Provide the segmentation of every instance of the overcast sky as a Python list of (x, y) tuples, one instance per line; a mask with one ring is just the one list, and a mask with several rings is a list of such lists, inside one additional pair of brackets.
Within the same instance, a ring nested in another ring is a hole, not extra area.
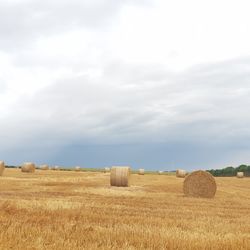
[(147, 169), (168, 170), (179, 168), (190, 170), (196, 169), (219, 168), (230, 165), (236, 166), (242, 163), (250, 164), (250, 28), (249, 1), (239, 0), (188, 0), (140, 0), (9, 0), (0, 2), (0, 157), (9, 165), (30, 161), (68, 166), (99, 167), (115, 165), (130, 165), (134, 168), (143, 167)]

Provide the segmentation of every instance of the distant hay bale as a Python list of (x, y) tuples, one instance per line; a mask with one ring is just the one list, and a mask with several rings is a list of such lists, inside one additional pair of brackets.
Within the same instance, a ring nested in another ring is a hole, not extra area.
[(139, 169), (138, 172), (139, 175), (144, 175), (145, 171), (144, 169)]
[(79, 172), (81, 168), (79, 167), (81, 166), (77, 166), (74, 168), (76, 169), (74, 170)]
[(105, 174), (106, 173), (110, 172), (110, 168), (109, 167), (105, 167), (104, 170)]
[(163, 171), (158, 171), (159, 176), (160, 175), (163, 174)]
[(35, 172), (35, 164), (31, 162), (25, 162), (25, 164), (24, 162), (22, 166), (21, 169), (22, 172), (31, 173)]
[(176, 177), (181, 178), (185, 178), (186, 175), (186, 171), (181, 169), (177, 169), (176, 172)]
[(59, 166), (55, 166), (54, 169), (55, 170), (60, 170), (60, 167)]
[(243, 178), (244, 176), (244, 172), (237, 172), (237, 178)]
[(4, 161), (0, 161), (0, 176), (2, 176), (5, 169), (5, 165)]
[(119, 166), (115, 166), (111, 168), (110, 179), (110, 185), (112, 186), (123, 187), (127, 187), (129, 186), (130, 172), (130, 167), (126, 166), (122, 166), (118, 167)]
[(45, 164), (43, 165), (41, 165), (40, 168), (42, 170), (49, 170), (49, 166)]
[(193, 172), (186, 177), (184, 181), (183, 187), (183, 191), (186, 196), (197, 197), (211, 198), (214, 197), (215, 193), (216, 193), (217, 187), (214, 177), (209, 173), (205, 171), (199, 170)]

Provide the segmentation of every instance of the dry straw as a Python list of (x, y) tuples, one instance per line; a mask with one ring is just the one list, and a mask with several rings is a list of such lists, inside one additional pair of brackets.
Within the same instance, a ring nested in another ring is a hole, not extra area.
[(2, 176), (5, 168), (5, 164), (4, 161), (0, 161), (0, 176)]
[(186, 177), (184, 181), (183, 190), (185, 195), (187, 196), (198, 197), (211, 198), (215, 195), (217, 187), (214, 177), (209, 173), (205, 171), (199, 170), (193, 172)]
[(139, 175), (144, 175), (145, 170), (143, 169), (139, 169), (138, 172)]
[(105, 167), (104, 170), (105, 174), (106, 173), (110, 172), (110, 168), (109, 167)]
[(30, 162), (26, 162), (25, 164), (24, 162), (21, 168), (21, 170), (22, 172), (31, 173), (35, 172), (35, 164)]
[(186, 174), (187, 174), (185, 170), (179, 169), (177, 169), (176, 172), (176, 177), (181, 178), (185, 178)]
[(49, 166), (45, 164), (43, 165), (41, 165), (40, 168), (42, 170), (49, 170)]
[(239, 178), (243, 178), (244, 176), (244, 172), (237, 172), (237, 177)]
[(80, 166), (76, 166), (75, 169), (75, 171), (79, 172), (80, 170)]
[(130, 167), (126, 166), (122, 166), (118, 167), (119, 166), (115, 166), (111, 168), (110, 181), (110, 185), (112, 186), (123, 187), (127, 187), (129, 186), (130, 172)]

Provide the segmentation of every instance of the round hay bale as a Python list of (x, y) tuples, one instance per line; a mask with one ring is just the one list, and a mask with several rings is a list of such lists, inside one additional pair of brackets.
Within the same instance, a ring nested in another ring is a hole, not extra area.
[(145, 171), (144, 169), (139, 169), (138, 172), (139, 175), (144, 175)]
[(183, 191), (186, 196), (197, 197), (210, 198), (214, 197), (215, 193), (216, 193), (217, 187), (214, 177), (209, 173), (205, 171), (199, 170), (193, 172), (186, 177), (184, 181), (183, 187)]
[(60, 170), (60, 167), (59, 166), (55, 166), (54, 169), (55, 170)]
[(110, 179), (110, 185), (112, 186), (123, 187), (127, 187), (129, 186), (130, 172), (130, 167), (126, 166), (122, 166), (118, 167), (119, 166), (115, 166), (111, 168)]
[(237, 178), (243, 178), (244, 176), (244, 172), (237, 172)]
[(110, 168), (109, 167), (105, 167), (104, 170), (105, 174), (106, 173), (110, 172)]
[(26, 162), (25, 164), (24, 162), (21, 168), (21, 170), (22, 172), (31, 173), (35, 172), (35, 164), (31, 162)]
[(45, 164), (43, 165), (41, 165), (40, 168), (42, 170), (49, 170), (49, 166)]
[(0, 161), (0, 176), (2, 176), (5, 169), (5, 165), (4, 161)]
[(185, 178), (186, 175), (186, 171), (181, 169), (177, 169), (176, 172), (176, 177), (181, 178)]
[(159, 176), (160, 175), (163, 174), (163, 171), (158, 171)]
[(75, 171), (79, 172), (81, 168), (79, 167), (81, 166), (76, 166), (75, 169)]

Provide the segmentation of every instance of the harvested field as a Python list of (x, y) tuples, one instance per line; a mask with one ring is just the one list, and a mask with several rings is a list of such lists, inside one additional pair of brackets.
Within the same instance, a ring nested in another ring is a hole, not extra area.
[(183, 179), (173, 176), (154, 174), (143, 175), (131, 174), (130, 187), (110, 187), (110, 175), (102, 172), (48, 171), (38, 170), (34, 173), (26, 174), (17, 169), (5, 169), (4, 175), (0, 179), (0, 236), (1, 240), (0, 249), (61, 249), (147, 249), (249, 249), (250, 243), (250, 178), (215, 178), (217, 183), (217, 191), (214, 199), (183, 197)]

